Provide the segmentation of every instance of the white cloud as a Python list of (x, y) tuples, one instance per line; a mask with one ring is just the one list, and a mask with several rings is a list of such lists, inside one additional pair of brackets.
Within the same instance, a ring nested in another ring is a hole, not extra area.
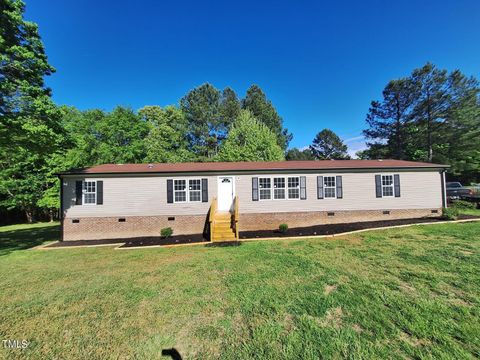
[(344, 140), (344, 143), (348, 143), (359, 140), (364, 140), (364, 136), (363, 135), (359, 135), (361, 136), (358, 136), (347, 139)]
[(356, 158), (356, 152), (361, 151), (367, 149), (367, 147), (364, 136), (360, 135), (360, 136), (353, 137), (348, 139), (343, 140), (348, 146), (348, 153), (352, 158)]

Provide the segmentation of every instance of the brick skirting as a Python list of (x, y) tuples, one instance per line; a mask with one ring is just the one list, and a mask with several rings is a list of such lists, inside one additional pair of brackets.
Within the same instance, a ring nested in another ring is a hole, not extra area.
[[(102, 217), (91, 218), (68, 218), (63, 221), (63, 240), (68, 241), (78, 240), (121, 239), (148, 236), (159, 236), (161, 228), (172, 227), (174, 235), (191, 234), (201, 234), (206, 230), (207, 215), (182, 215), (173, 217), (161, 216)], [(240, 214), (239, 227), (240, 231), (263, 230), (276, 230), (280, 224), (285, 223), (291, 228), (326, 224), (345, 223), (429, 217), (438, 217), (441, 213), (441, 209), (404, 209), (399, 210), (381, 210), (302, 212), (256, 213)], [(432, 210), (439, 211), (432, 214)], [(126, 221), (118, 221), (122, 218)]]
[[(63, 222), (63, 241), (78, 240), (119, 239), (149, 236), (160, 236), (160, 231), (162, 228), (171, 227), (175, 235), (190, 234), (199, 234), (203, 233), (207, 218), (206, 215), (192, 215), (188, 216), (176, 216), (172, 217), (164, 216), (148, 216), (114, 217), (66, 218)], [(121, 223), (118, 219), (125, 219)]]
[[(350, 223), (368, 221), (390, 220), (429, 217), (438, 217), (441, 213), (441, 208), (436, 209), (409, 209), (387, 210), (366, 210), (309, 212), (289, 212), (277, 213), (255, 214), (240, 214), (240, 231), (264, 230), (277, 230), (280, 224), (285, 223), (291, 228), (327, 224)], [(437, 213), (432, 213), (432, 210), (437, 211)]]

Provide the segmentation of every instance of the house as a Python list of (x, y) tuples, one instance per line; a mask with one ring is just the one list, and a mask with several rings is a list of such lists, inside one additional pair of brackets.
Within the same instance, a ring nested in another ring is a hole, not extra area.
[(171, 227), (175, 234), (207, 234), (213, 240), (226, 240), (238, 238), (238, 231), (277, 229), (280, 223), (286, 223), (291, 228), (324, 224), (439, 216), (442, 207), (446, 207), (445, 182), (446, 165), (395, 160), (326, 160), (321, 161), (229, 162), (158, 164), (106, 164), (59, 174), (61, 181), (62, 232), (64, 240), (85, 240), (158, 236), (162, 228)]

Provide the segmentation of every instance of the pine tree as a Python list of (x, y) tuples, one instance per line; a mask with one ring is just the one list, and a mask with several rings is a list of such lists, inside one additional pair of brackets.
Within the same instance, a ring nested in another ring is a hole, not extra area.
[(192, 90), (180, 100), (180, 106), (185, 115), (188, 125), (188, 136), (190, 144), (190, 150), (197, 155), (199, 161), (203, 161), (211, 159), (216, 155), (221, 139), (225, 134), (227, 130), (226, 125), (223, 121), (220, 113), (221, 105), (221, 95), (220, 91), (210, 84), (206, 83)]
[(326, 160), (331, 159), (333, 160), (348, 159), (350, 158), (347, 152), (348, 148), (338, 136), (332, 131), (328, 129), (324, 129), (318, 133), (314, 139), (310, 149), (312, 153), (315, 158), (321, 160)]
[(381, 102), (377, 101), (372, 101), (366, 120), (369, 128), (363, 131), (366, 139), (373, 141), (370, 146), (374, 144), (376, 149), (384, 147), (383, 156), (396, 159), (406, 159), (410, 139), (409, 134), (411, 114), (414, 98), (414, 90), (412, 82), (407, 79), (391, 80), (383, 91), (383, 98)]
[(267, 99), (265, 94), (260, 87), (256, 85), (252, 85), (247, 91), (246, 96), (242, 101), (242, 108), (251, 111), (254, 117), (259, 121), (265, 124), (277, 137), (277, 142), (282, 149), (286, 150), (293, 136), (288, 131), (288, 129), (283, 128), (283, 121), (277, 112), (271, 101)]

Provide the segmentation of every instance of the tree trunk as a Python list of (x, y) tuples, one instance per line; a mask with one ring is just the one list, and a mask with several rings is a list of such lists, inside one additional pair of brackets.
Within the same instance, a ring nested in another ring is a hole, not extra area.
[(25, 213), (27, 220), (28, 223), (33, 223), (34, 221), (34, 215), (32, 210), (31, 209), (27, 209), (26, 208)]
[(432, 126), (431, 121), (432, 123), (431, 106), (430, 95), (431, 94), (427, 93), (427, 144), (428, 158), (428, 162), (432, 162), (433, 157), (432, 140)]
[(53, 209), (49, 209), (48, 213), (49, 215), (49, 221), (52, 222), (55, 220), (55, 213)]

